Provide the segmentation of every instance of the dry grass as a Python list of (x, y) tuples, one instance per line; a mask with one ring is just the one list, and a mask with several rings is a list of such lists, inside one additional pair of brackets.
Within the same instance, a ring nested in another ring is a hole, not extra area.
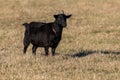
[[(0, 80), (120, 80), (120, 1), (118, 0), (46, 0), (42, 1), (38, 0), (9, 0), (3, 1), (5, 0), (0, 0)], [(39, 48), (37, 51), (37, 55), (33, 56), (31, 52), (31, 45), (29, 48), (26, 55), (25, 54), (24, 56), (22, 51), (23, 47), (22, 41), (23, 39), (24, 29), (21, 24), (25, 22), (36, 21), (40, 21), (49, 22), (54, 20), (52, 15), (56, 14), (60, 10), (64, 10), (66, 14), (73, 14), (72, 18), (68, 20), (68, 28), (64, 30), (63, 34), (63, 38), (60, 44), (57, 49), (57, 53), (55, 57), (50, 56), (46, 57), (43, 55), (44, 53), (43, 49)]]

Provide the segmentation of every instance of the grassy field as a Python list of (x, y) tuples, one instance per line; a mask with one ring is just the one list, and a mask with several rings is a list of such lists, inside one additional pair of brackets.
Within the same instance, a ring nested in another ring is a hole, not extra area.
[[(38, 0), (0, 0), (0, 80), (120, 80), (120, 0), (42, 0), (44, 1)], [(28, 49), (26, 55), (23, 55), (23, 42), (22, 42), (24, 34), (24, 28), (21, 23), (35, 21), (50, 22), (54, 21), (53, 15), (59, 13), (61, 9), (62, 10), (67, 14), (72, 14), (72, 17), (67, 21), (68, 25), (66, 29), (64, 29), (62, 39), (56, 51), (57, 52), (56, 56), (52, 57), (51, 55), (47, 57), (43, 54), (45, 54), (43, 49), (39, 48), (37, 51), (37, 55), (33, 57), (31, 50), (31, 45)]]

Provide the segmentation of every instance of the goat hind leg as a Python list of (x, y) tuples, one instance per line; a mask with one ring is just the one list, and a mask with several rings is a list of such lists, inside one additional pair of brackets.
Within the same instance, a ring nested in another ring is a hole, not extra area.
[(45, 47), (45, 55), (48, 56), (48, 54), (49, 50), (48, 52), (49, 47)]
[(24, 41), (24, 48), (23, 53), (26, 54), (27, 49), (30, 43), (29, 41), (27, 42)]
[(35, 56), (36, 54), (37, 46), (35, 46), (33, 44), (32, 50), (32, 52)]

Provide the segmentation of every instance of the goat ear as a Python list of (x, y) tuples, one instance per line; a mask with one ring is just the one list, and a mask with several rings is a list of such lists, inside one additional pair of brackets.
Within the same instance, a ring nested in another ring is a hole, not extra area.
[(73, 15), (67, 15), (66, 18), (69, 18)]
[(54, 18), (58, 18), (58, 15), (54, 15)]

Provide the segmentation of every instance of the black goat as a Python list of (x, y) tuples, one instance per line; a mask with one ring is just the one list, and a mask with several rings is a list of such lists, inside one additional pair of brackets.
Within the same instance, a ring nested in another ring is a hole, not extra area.
[(25, 31), (23, 43), (24, 43), (24, 52), (23, 50), (24, 54), (25, 54), (28, 47), (30, 43), (33, 45), (32, 49), (32, 53), (36, 55), (36, 49), (39, 47), (44, 47), (46, 55), (48, 55), (48, 50), (50, 46), (52, 49), (52, 55), (54, 56), (56, 48), (58, 45), (61, 39), (62, 35), (63, 28), (67, 26), (66, 21), (66, 19), (71, 17), (71, 15), (65, 15), (63, 12), (62, 14), (54, 15), (55, 21), (50, 23), (36, 22), (26, 23), (22, 24), (25, 26)]

